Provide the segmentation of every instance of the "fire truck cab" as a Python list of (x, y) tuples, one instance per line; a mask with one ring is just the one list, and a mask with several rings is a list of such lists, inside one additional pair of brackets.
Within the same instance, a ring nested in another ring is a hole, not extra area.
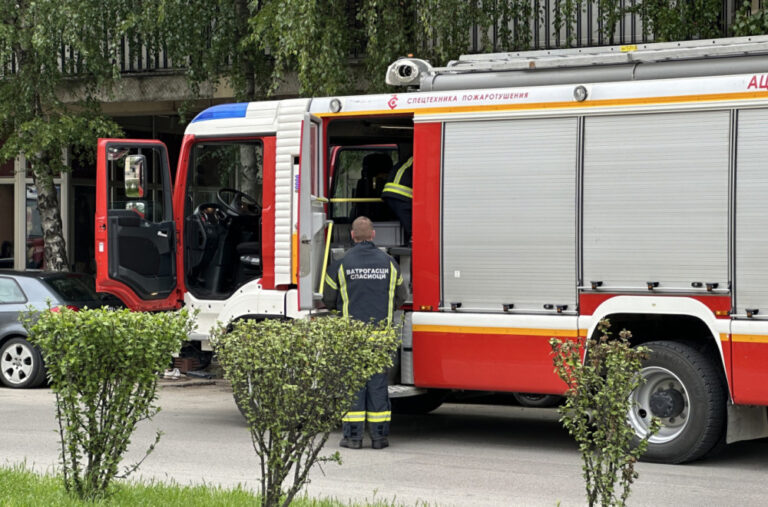
[[(402, 344), (392, 396), (414, 395), (411, 408), (434, 409), (448, 390), (502, 391), (546, 396), (563, 394), (565, 386), (554, 373), (548, 340), (590, 337), (605, 317), (616, 331), (630, 329), (634, 342), (654, 349), (642, 372), (648, 382), (632, 395), (636, 404), (627, 417), (641, 436), (654, 416), (662, 419), (663, 429), (651, 439), (647, 459), (676, 464), (710, 455), (727, 442), (768, 436), (768, 167), (768, 37), (745, 38), (591, 49), (466, 56), (441, 69), (417, 59), (400, 59), (388, 69), (388, 83), (409, 87), (404, 93), (288, 100), (220, 105), (201, 112), (188, 126), (173, 179), (164, 144), (145, 140), (101, 139), (98, 153), (96, 245), (98, 289), (119, 296), (135, 310), (156, 311), (187, 307), (199, 311), (194, 340), (208, 348), (208, 332), (215, 323), (247, 318), (301, 318), (322, 310), (323, 270), (350, 247), (349, 228), (353, 218), (364, 214), (375, 222), (377, 245), (397, 257), (413, 293), (403, 312)], [(413, 242), (379, 196), (390, 169), (413, 156)], [(377, 165), (365, 163), (375, 152)]]

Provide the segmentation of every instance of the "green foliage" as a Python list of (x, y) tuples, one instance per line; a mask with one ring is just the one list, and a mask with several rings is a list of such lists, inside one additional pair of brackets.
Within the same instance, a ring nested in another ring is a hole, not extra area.
[(384, 81), (386, 67), (400, 57), (418, 51), (416, 16), (417, 8), (417, 2), (390, 2), (378, 0), (367, 0), (362, 3), (356, 15), (358, 21), (363, 26), (357, 35), (353, 37), (352, 42), (364, 50), (363, 56), (364, 62), (364, 81), (369, 92), (388, 92), (392, 90)]
[[(264, 98), (272, 76), (272, 58), (260, 48), (259, 40), (251, 37), (251, 21), (260, 15), (264, 4), (269, 2), (242, 0), (160, 0), (141, 5), (145, 14), (145, 32), (150, 28), (154, 45), (161, 47), (167, 52), (175, 66), (184, 68), (193, 92), (197, 94), (212, 94), (216, 86), (230, 86), (237, 101), (249, 101)], [(209, 88), (202, 90), (203, 84)]]
[[(213, 334), (212, 343), (227, 378), (232, 382), (235, 399), (247, 420), (254, 448), (260, 460), (262, 505), (266, 507), (289, 504), (306, 481), (310, 468), (316, 463), (341, 460), (338, 452), (328, 456), (320, 456), (320, 452), (330, 433), (338, 424), (351, 405), (355, 394), (369, 377), (391, 365), (391, 356), (397, 345), (397, 336), (394, 330), (383, 325), (375, 326), (337, 317), (327, 317), (311, 320), (283, 321), (273, 320), (236, 322), (230, 331), (222, 328)], [(281, 486), (292, 469), (293, 473), (286, 491)]]
[[(187, 312), (138, 313), (127, 310), (111, 311), (106, 309), (74, 311), (64, 308), (57, 311), (28, 312), (22, 319), (30, 335), (30, 341), (41, 349), (48, 372), (51, 387), (56, 396), (56, 406), (61, 442), (61, 461), (65, 488), (84, 500), (104, 497), (111, 481), (117, 477), (121, 458), (127, 447), (138, 422), (152, 417), (159, 409), (155, 404), (158, 375), (167, 365), (172, 353), (177, 352), (193, 325)], [(127, 476), (139, 466), (140, 462), (126, 469), (122, 477)], [(160, 433), (146, 454), (151, 452), (160, 437)]]
[[(577, 341), (562, 341), (555, 338), (550, 340), (556, 372), (567, 385), (566, 402), (560, 409), (561, 422), (577, 442), (582, 456), (587, 500), (589, 505), (624, 505), (630, 493), (630, 487), (638, 475), (634, 468), (636, 461), (646, 450), (649, 438), (658, 431), (660, 422), (657, 417), (653, 419), (650, 432), (633, 445), (636, 435), (627, 420), (631, 402), (629, 394), (645, 380), (639, 375), (642, 360), (647, 357), (648, 349), (644, 347), (631, 347), (629, 341), (631, 334), (624, 329), (615, 340), (610, 337), (608, 320), (603, 320), (598, 327), (600, 337)], [(585, 362), (581, 360), (583, 351), (587, 351)]]
[(754, 13), (752, 10), (752, 2), (749, 0), (745, 0), (740, 8), (737, 12), (732, 26), (733, 36), (742, 36), (768, 34), (768, 3), (763, 3), (762, 7)]
[(0, 163), (23, 153), (30, 164), (38, 191), (39, 208), (45, 232), (46, 269), (63, 270), (68, 269), (58, 204), (52, 180), (67, 168), (62, 162), (62, 150), (71, 147), (80, 152), (93, 151), (97, 137), (118, 134), (120, 130), (115, 123), (100, 114), (96, 99), (108, 94), (120, 71), (120, 37), (132, 33), (138, 21), (135, 14), (135, 1), (117, 0), (106, 3), (94, 0), (0, 0), (0, 138), (5, 144), (0, 151)]
[(534, 33), (533, 26), (544, 21), (543, 12), (544, 4), (540, 4), (538, 12), (534, 7), (534, 3), (527, 0), (511, 0), (506, 2), (490, 3), (495, 7), (493, 11), (489, 13), (492, 24), (498, 31), (498, 37), (497, 46), (487, 50), (500, 51), (525, 50), (532, 48)]
[(560, 31), (566, 28), (566, 36), (564, 44), (567, 48), (577, 44), (576, 35), (576, 28), (578, 21), (578, 17), (582, 10), (586, 10), (585, 0), (562, 0), (556, 4), (553, 21), (553, 27), (556, 31)]
[[(419, 3), (418, 13), (420, 38), (423, 42), (422, 49), (426, 58), (439, 65), (456, 58), (461, 54), (466, 53), (470, 45), (473, 23), (485, 21), (482, 25), (487, 26), (488, 20), (486, 12), (490, 3), (486, 2), (455, 0), (425, 0)], [(484, 32), (481, 27), (480, 32)]]
[(269, 2), (252, 22), (253, 36), (263, 50), (268, 50), (274, 59), (273, 91), (288, 69), (295, 69), (298, 74), (300, 96), (326, 96), (348, 92), (351, 84), (348, 59), (350, 55), (351, 20), (348, 16), (346, 2), (330, 0), (274, 0)]
[(622, 18), (634, 10), (629, 4), (618, 0), (563, 0), (556, 4), (553, 21), (553, 26), (556, 31), (561, 31), (565, 28), (565, 37), (562, 44), (566, 47), (571, 47), (579, 45), (577, 37), (579, 21), (587, 16), (587, 6), (592, 5), (593, 11), (597, 13), (598, 28), (599, 34), (608, 44), (613, 44), (617, 26)]
[(182, 486), (174, 483), (146, 482), (139, 483), (127, 481), (115, 484), (110, 489), (110, 496), (96, 500), (82, 500), (69, 494), (64, 487), (60, 476), (45, 475), (34, 472), (22, 465), (18, 465), (11, 467), (0, 467), (0, 502), (3, 506), (28, 507), (46, 506), (67, 507), (120, 506), (128, 507), (139, 506), (186, 507), (220, 507), (253, 506), (257, 500), (253, 493), (241, 487), (228, 489), (212, 486)]
[[(109, 497), (95, 501), (84, 501), (73, 497), (66, 492), (59, 477), (40, 474), (29, 470), (23, 464), (10, 467), (0, 467), (0, 502), (3, 506), (24, 507), (52, 506), (61, 507), (92, 507), (96, 506), (123, 507), (146, 506), (179, 507), (251, 507), (260, 501), (258, 496), (240, 486), (230, 489), (207, 485), (193, 486), (184, 486), (171, 482), (126, 482), (115, 484)], [(302, 496), (297, 498), (290, 504), (294, 507), (405, 507), (402, 502), (375, 500), (360, 502), (344, 502), (332, 499)]]
[(685, 40), (696, 38), (711, 38), (724, 36), (720, 27), (720, 17), (722, 10), (722, 0), (645, 0), (638, 6), (643, 22), (643, 30), (646, 35), (653, 35), (653, 39), (658, 42)]
[[(533, 48), (535, 33), (549, 21), (548, 3), (524, 0), (422, 0), (418, 2), (370, 0), (221, 0), (214, 2), (198, 0), (159, 0), (147, 20), (148, 25), (158, 19), (157, 44), (162, 43), (174, 60), (184, 62), (193, 88), (199, 93), (203, 83), (218, 84), (225, 82), (232, 86), (237, 100), (257, 100), (273, 94), (296, 73), (299, 95), (307, 97), (344, 94), (362, 88), (369, 92), (391, 92), (384, 82), (385, 68), (399, 57), (411, 54), (440, 66), (470, 50), (474, 37), (479, 52), (515, 51)], [(623, 2), (619, 0), (560, 0), (552, 4), (552, 26), (564, 36), (559, 45), (569, 47), (577, 44), (578, 23), (588, 17), (588, 6), (597, 16), (597, 30), (606, 43), (613, 45), (620, 21), (630, 13), (639, 15), (647, 34), (660, 41), (720, 36), (721, 1), (717, 0)]]

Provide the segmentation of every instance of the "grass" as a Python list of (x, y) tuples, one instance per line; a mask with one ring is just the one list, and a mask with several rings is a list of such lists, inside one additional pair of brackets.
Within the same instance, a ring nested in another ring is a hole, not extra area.
[[(147, 483), (135, 482), (115, 481), (110, 488), (109, 498), (94, 502), (84, 502), (67, 493), (60, 477), (42, 474), (28, 470), (23, 464), (10, 467), (0, 467), (0, 507), (15, 507), (62, 506), (66, 507), (99, 506), (132, 506), (193, 507), (197, 506), (220, 507), (254, 506), (259, 504), (259, 496), (240, 487), (227, 489), (215, 486), (183, 486), (172, 483), (151, 482)], [(292, 505), (296, 507), (397, 507), (402, 504), (384, 501), (376, 501), (372, 503), (346, 503), (331, 499), (318, 499), (303, 497), (295, 500)]]

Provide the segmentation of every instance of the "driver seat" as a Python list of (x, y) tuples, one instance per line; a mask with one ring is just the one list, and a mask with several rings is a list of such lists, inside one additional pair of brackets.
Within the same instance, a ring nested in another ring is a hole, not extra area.
[(237, 286), (241, 286), (248, 281), (262, 274), (261, 255), (261, 242), (244, 242), (236, 245), (236, 251), (239, 259), (239, 263), (237, 269), (236, 280)]

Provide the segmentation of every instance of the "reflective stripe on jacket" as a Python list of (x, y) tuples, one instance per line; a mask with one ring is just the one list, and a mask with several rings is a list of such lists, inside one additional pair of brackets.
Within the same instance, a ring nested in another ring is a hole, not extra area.
[(393, 169), (388, 178), (388, 182), (385, 184), (381, 194), (382, 198), (389, 198), (412, 201), (412, 173), (413, 157), (411, 157), (398, 168)]
[(366, 322), (371, 320), (378, 322), (385, 320), (391, 324), (393, 312), (404, 302), (407, 292), (398, 264), (394, 259), (377, 248), (372, 242), (366, 241), (356, 244), (341, 260), (333, 263), (326, 275), (323, 300), (327, 308), (340, 310), (343, 316)]

